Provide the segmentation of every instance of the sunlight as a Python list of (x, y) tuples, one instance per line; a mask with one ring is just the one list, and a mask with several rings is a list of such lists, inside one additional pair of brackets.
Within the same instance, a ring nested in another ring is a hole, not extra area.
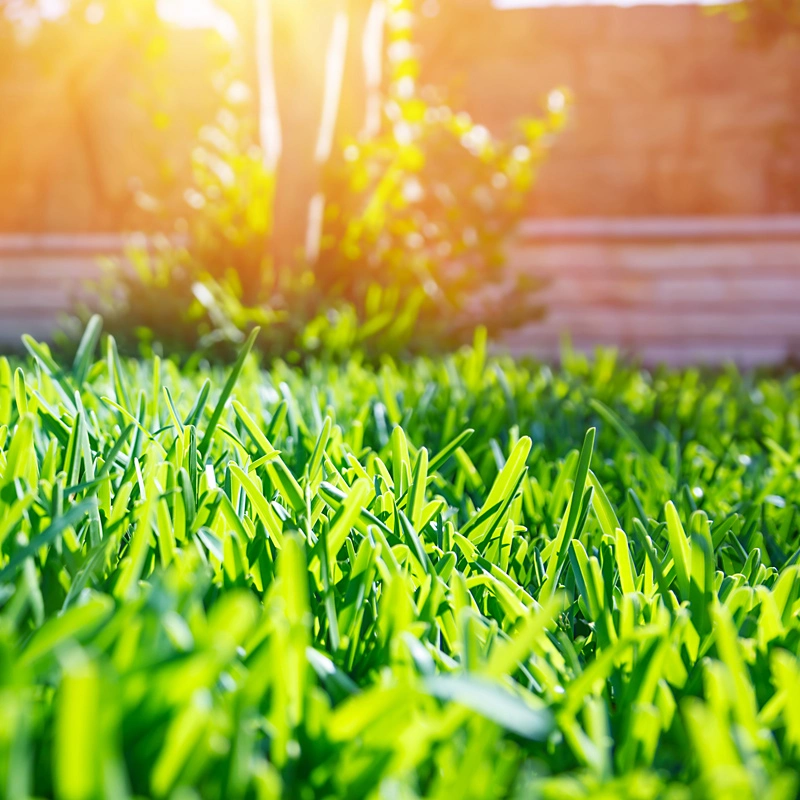
[(158, 0), (158, 10), (161, 17), (168, 22), (185, 28), (204, 28), (215, 29), (227, 41), (233, 41), (239, 36), (236, 25), (230, 14), (220, 8), (211, 0)]
[(730, 5), (738, 0), (493, 0), (493, 6), (500, 10), (543, 8), (565, 6), (579, 7), (596, 6), (616, 7), (651, 6), (715, 6)]
[[(158, 13), (167, 23), (186, 28), (214, 29), (227, 41), (234, 41), (239, 35), (232, 16), (216, 5), (213, 0), (157, 0)], [(70, 11), (70, 0), (38, 0), (34, 3), (28, 3), (21, 0), (8, 0), (3, 4), (5, 15), (24, 29), (37, 30), (41, 23), (60, 19)], [(89, 4), (86, 10), (86, 20), (92, 24), (97, 24), (103, 21), (105, 13), (105, 6), (100, 2)]]

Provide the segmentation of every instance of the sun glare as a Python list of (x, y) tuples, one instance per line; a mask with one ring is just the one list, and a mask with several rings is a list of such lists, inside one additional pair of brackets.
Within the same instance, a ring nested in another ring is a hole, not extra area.
[(237, 36), (237, 29), (234, 21), (228, 13), (220, 8), (211, 0), (159, 0), (158, 5), (159, 13), (164, 20), (173, 24), (189, 28), (208, 28), (215, 29), (228, 41), (234, 40)]
[[(238, 34), (236, 25), (231, 15), (215, 4), (213, 0), (158, 0), (157, 5), (159, 14), (166, 22), (180, 27), (214, 29), (229, 42), (235, 40)], [(40, 0), (32, 5), (19, 0), (6, 0), (3, 10), (6, 16), (19, 24), (22, 28), (37, 29), (42, 21), (58, 20), (70, 10), (70, 0)], [(105, 8), (103, 2), (90, 3), (86, 10), (86, 20), (92, 24), (99, 24), (105, 16)]]

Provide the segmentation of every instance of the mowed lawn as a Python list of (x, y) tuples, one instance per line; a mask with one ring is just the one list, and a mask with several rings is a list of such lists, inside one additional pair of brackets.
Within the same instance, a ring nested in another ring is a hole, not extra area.
[(560, 369), (488, 357), (483, 342), (452, 357), (408, 362), (260, 366), (247, 345), (233, 366), (177, 368), (173, 362), (124, 360), (93, 323), (73, 363), (54, 360), (47, 348), (27, 339), (28, 360), (0, 360), (0, 797), (93, 800), (97, 798), (392, 798), (794, 798), (800, 772), (800, 531), (800, 377), (638, 370), (603, 353), (591, 362), (569, 353)]

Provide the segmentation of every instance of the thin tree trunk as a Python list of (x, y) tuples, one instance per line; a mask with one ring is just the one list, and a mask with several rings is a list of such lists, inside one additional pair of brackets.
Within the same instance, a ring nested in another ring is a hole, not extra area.
[(257, 40), (259, 65), (261, 139), (268, 165), (277, 164), (273, 254), (277, 265), (291, 265), (300, 259), (313, 263), (318, 255), (325, 200), (321, 191), (322, 170), (341, 140), (347, 136), (356, 136), (366, 130), (375, 130), (375, 93), (380, 89), (380, 56), (375, 59), (375, 42), (382, 47), (382, 1), (344, 0), (324, 5), (315, 0), (258, 0)]
[(258, 126), (261, 149), (264, 155), (265, 164), (272, 172), (276, 169), (281, 155), (282, 141), (276, 91), (276, 84), (273, 59), (273, 30), (271, 0), (254, 0), (255, 10), (255, 35), (258, 100)]

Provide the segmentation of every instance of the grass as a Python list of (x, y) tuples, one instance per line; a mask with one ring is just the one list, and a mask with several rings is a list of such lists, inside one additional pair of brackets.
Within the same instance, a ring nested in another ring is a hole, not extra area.
[(794, 798), (800, 772), (800, 536), (796, 508), (800, 495), (800, 378), (636, 371), (602, 353), (592, 364), (571, 354), (559, 371), (486, 357), (484, 342), (451, 358), (369, 368), (354, 360), (344, 367), (312, 363), (304, 374), (280, 364), (265, 372), (244, 352), (232, 369), (180, 371), (171, 361), (122, 361), (110, 337), (96, 361), (100, 324), (93, 323), (71, 367), (56, 363), (45, 346), (25, 339), (32, 358), (18, 366), (0, 358), (0, 795), (7, 798), (309, 798)]

